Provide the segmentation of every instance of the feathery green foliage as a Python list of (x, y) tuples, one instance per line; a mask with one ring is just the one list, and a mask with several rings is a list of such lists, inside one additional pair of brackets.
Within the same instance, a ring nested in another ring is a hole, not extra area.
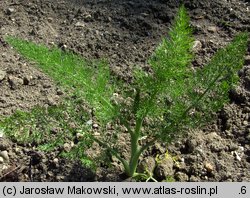
[(113, 84), (110, 74), (108, 64), (104, 61), (96, 61), (90, 62), (86, 60), (79, 56), (69, 52), (65, 52), (60, 49), (56, 48), (49, 49), (44, 45), (40, 45), (20, 39), (12, 37), (7, 37), (7, 42), (13, 46), (22, 55), (26, 58), (35, 62), (41, 69), (55, 80), (62, 86), (72, 91), (73, 89), (73, 93), (78, 95), (84, 97), (89, 106), (95, 108), (95, 114), (98, 118), (99, 121), (106, 121), (112, 119), (114, 115), (115, 117), (116, 111), (115, 107), (111, 104), (111, 99), (114, 89), (115, 84)]
[[(26, 112), (16, 111), (13, 115), (4, 118), (0, 116), (0, 129), (9, 137), (15, 142), (22, 144), (30, 144), (37, 147), (40, 150), (48, 152), (52, 151), (60, 147), (66, 143), (74, 141), (76, 133), (83, 134), (87, 131), (89, 127), (86, 124), (88, 117), (87, 113), (82, 109), (80, 101), (74, 100), (74, 101), (66, 99), (61, 105), (55, 106), (50, 106), (46, 108), (38, 107), (33, 108), (30, 112)], [(73, 147), (70, 152), (60, 153), (64, 157), (78, 159), (82, 162), (84, 166), (94, 168), (93, 163), (89, 157), (83, 151), (87, 149), (92, 145), (93, 141), (86, 135), (81, 138), (81, 142)]]
[[(150, 59), (149, 62), (152, 68), (152, 72), (148, 73), (138, 69), (135, 72), (135, 77), (134, 86), (130, 90), (126, 90), (127, 96), (123, 95), (119, 98), (114, 98), (113, 93), (119, 88), (112, 84), (112, 80), (106, 63), (100, 62), (92, 65), (78, 56), (71, 54), (65, 53), (57, 49), (48, 50), (45, 46), (40, 46), (14, 38), (7, 38), (8, 42), (27, 58), (33, 60), (46, 72), (63, 86), (69, 88), (74, 87), (74, 91), (76, 92), (88, 102), (89, 106), (95, 109), (94, 114), (99, 121), (111, 122), (114, 126), (118, 123), (126, 128), (130, 136), (130, 144), (131, 146), (129, 159), (125, 159), (119, 151), (119, 145), (114, 144), (119, 130), (113, 133), (114, 141), (112, 142), (109, 135), (105, 135), (105, 130), (101, 131), (103, 133), (100, 138), (95, 136), (90, 132), (88, 135), (120, 160), (124, 167), (125, 171), (128, 176), (137, 176), (136, 171), (140, 155), (150, 146), (158, 140), (166, 142), (171, 141), (177, 136), (190, 129), (201, 125), (212, 118), (212, 115), (222, 107), (224, 103), (228, 101), (228, 91), (234, 86), (238, 79), (236, 72), (242, 67), (248, 39), (248, 33), (240, 33), (230, 44), (216, 53), (208, 65), (203, 68), (192, 71), (191, 66), (193, 55), (191, 51), (193, 43), (192, 31), (189, 25), (189, 18), (183, 5), (179, 10), (172, 27), (167, 38), (164, 38), (162, 42)], [(143, 136), (145, 140), (143, 144), (139, 142)]]
[[(167, 124), (162, 122), (167, 118), (172, 123), (170, 119), (174, 119), (174, 113), (178, 116), (186, 105), (180, 99), (186, 95), (187, 88), (187, 84), (190, 79), (191, 74), (190, 66), (193, 56), (191, 52), (193, 41), (192, 32), (189, 23), (189, 19), (183, 6), (181, 8), (169, 33), (169, 37), (164, 39), (149, 61), (149, 63), (152, 67), (153, 71), (152, 75), (146, 74), (136, 75), (138, 84), (138, 91), (145, 93), (140, 100), (141, 106), (137, 112), (137, 116), (144, 118), (144, 117), (149, 116), (154, 126), (150, 126), (158, 130), (160, 126), (163, 124), (165, 128)], [(163, 135), (159, 134), (161, 139), (166, 139), (170, 134)], [(172, 118), (169, 117), (170, 113), (172, 114)]]

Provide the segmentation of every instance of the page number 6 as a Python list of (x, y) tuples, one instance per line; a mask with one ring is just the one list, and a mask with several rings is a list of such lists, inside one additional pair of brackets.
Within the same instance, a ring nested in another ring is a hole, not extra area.
[(241, 189), (240, 195), (241, 194), (246, 194), (246, 186), (242, 186)]

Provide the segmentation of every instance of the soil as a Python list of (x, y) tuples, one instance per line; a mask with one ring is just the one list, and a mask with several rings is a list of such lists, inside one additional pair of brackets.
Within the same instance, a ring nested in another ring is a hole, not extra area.
[[(135, 65), (142, 67), (148, 67), (147, 60), (163, 37), (167, 35), (171, 22), (181, 1), (173, 0), (70, 0), (6, 0), (0, 2), (0, 114), (7, 116), (13, 114), (16, 110), (29, 111), (36, 105), (45, 106), (56, 105), (62, 97), (60, 89), (52, 80), (33, 65), (18, 55), (4, 40), (4, 36), (12, 35), (39, 43), (44, 43), (49, 46), (54, 45), (71, 50), (87, 58), (105, 58), (109, 61), (112, 72), (129, 82), (132, 75), (132, 70)], [(156, 143), (150, 150), (145, 153), (144, 165), (152, 169), (159, 180), (170, 177), (178, 181), (250, 181), (250, 47), (249, 45), (243, 70), (239, 70), (240, 84), (230, 94), (231, 102), (224, 107), (214, 122), (203, 129), (191, 132), (184, 138), (167, 145)], [(49, 152), (40, 152), (30, 145), (20, 145), (1, 134), (0, 141), (0, 181), (124, 181), (119, 163), (114, 163), (113, 167), (101, 166), (94, 172), (81, 166), (77, 161), (68, 160), (57, 156), (57, 153)], [(188, 0), (184, 3), (190, 15), (196, 41), (195, 51), (197, 59), (192, 63), (196, 67), (204, 65), (217, 50), (226, 45), (239, 32), (250, 30), (250, 0)], [(161, 160), (160, 164), (156, 165), (156, 153), (163, 156), (166, 152), (173, 157)]]

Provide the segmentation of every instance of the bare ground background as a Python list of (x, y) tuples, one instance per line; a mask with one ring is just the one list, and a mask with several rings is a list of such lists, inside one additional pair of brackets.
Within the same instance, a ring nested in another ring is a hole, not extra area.
[[(54, 82), (30, 63), (19, 56), (4, 40), (4, 35), (13, 35), (50, 46), (54, 45), (67, 48), (87, 58), (105, 58), (109, 61), (112, 72), (129, 81), (132, 69), (136, 65), (143, 67), (148, 67), (147, 60), (161, 40), (162, 36), (166, 36), (171, 22), (180, 4), (179, 0), (133, 0), (129, 1), (113, 0), (50, 0), (1, 0), (0, 5), (0, 114), (7, 116), (13, 114), (17, 109), (27, 111), (37, 105), (46, 106), (57, 105), (64, 94)], [(155, 153), (164, 154), (167, 150), (176, 160), (167, 160), (157, 169), (161, 172), (159, 177), (170, 176), (177, 181), (250, 181), (250, 47), (249, 45), (244, 68), (238, 72), (241, 80), (238, 87), (230, 93), (231, 102), (218, 114), (218, 119), (202, 130), (191, 133), (183, 139), (179, 140), (168, 146), (157, 144), (144, 156), (150, 165)], [(114, 167), (99, 167), (95, 173), (83, 167), (76, 161), (71, 161), (58, 157), (58, 152), (40, 152), (30, 145), (20, 145), (2, 136), (0, 140), (0, 175), (1, 181), (29, 181), (31, 173), (33, 181), (122, 181), (120, 164), (114, 163)], [(197, 59), (192, 63), (196, 68), (205, 64), (216, 51), (230, 41), (237, 32), (250, 31), (250, 1), (242, 0), (188, 0), (184, 3), (190, 15), (196, 41), (195, 50)], [(30, 151), (35, 152), (36, 163), (30, 164)]]

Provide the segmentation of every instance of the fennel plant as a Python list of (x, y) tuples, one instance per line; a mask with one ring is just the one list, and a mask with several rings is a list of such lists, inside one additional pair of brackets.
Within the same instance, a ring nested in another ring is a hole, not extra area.
[[(40, 68), (67, 89), (73, 90), (73, 93), (84, 99), (90, 108), (92, 108), (93, 116), (99, 121), (101, 136), (96, 136), (90, 131), (87, 136), (105, 148), (121, 162), (127, 175), (131, 177), (138, 175), (137, 170), (139, 158), (143, 153), (146, 150), (157, 141), (164, 142), (169, 142), (190, 129), (200, 126), (210, 120), (214, 114), (229, 100), (228, 93), (233, 87), (238, 80), (237, 71), (242, 67), (248, 39), (248, 33), (242, 33), (236, 36), (231, 43), (224, 48), (217, 51), (209, 63), (202, 68), (198, 68), (194, 71), (191, 66), (193, 58), (192, 48), (194, 39), (192, 33), (189, 22), (190, 20), (183, 5), (178, 11), (171, 29), (170, 30), (168, 36), (164, 38), (151, 57), (148, 62), (151, 67), (151, 72), (146, 72), (141, 69), (135, 69), (133, 85), (128, 88), (124, 88), (114, 77), (110, 75), (108, 63), (101, 61), (96, 61), (90, 64), (79, 56), (63, 52), (58, 49), (49, 50), (46, 46), (38, 45), (8, 36), (7, 41), (25, 57), (36, 62)], [(108, 123), (118, 124), (125, 127), (130, 137), (130, 153), (129, 157), (124, 157), (116, 142), (120, 134), (118, 129), (111, 135), (115, 138), (110, 138), (105, 131), (105, 128)], [(118, 91), (120, 99), (114, 97)], [(144, 141), (140, 141), (143, 137)]]

